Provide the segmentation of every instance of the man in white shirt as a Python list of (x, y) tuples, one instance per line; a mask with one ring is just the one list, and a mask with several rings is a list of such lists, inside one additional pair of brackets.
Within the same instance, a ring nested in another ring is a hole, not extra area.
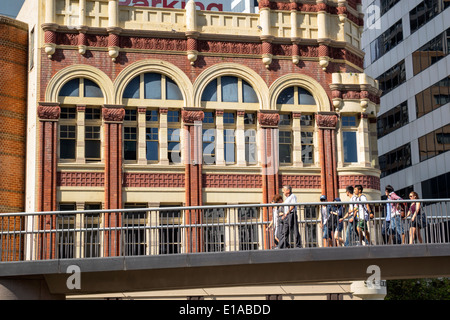
[[(290, 247), (290, 235), (292, 234), (294, 238), (294, 243), (295, 247), (300, 248), (301, 246), (301, 241), (299, 232), (297, 214), (295, 205), (284, 205), (284, 214), (282, 217), (282, 223), (281, 227), (282, 233), (279, 245), (280, 249)], [(283, 204), (296, 204), (297, 200), (296, 196), (292, 192), (292, 187), (288, 185), (283, 187), (282, 192), (286, 198)]]
[[(370, 209), (368, 204), (358, 204), (357, 217), (358, 218), (357, 225), (357, 229), (359, 236), (359, 243), (362, 244), (363, 234), (366, 239), (368, 244), (370, 244), (370, 234), (367, 222), (369, 219), (369, 215)], [(358, 201), (364, 202), (368, 200), (366, 196), (362, 193), (363, 189), (362, 185), (356, 185), (354, 189), (355, 194), (358, 198)]]

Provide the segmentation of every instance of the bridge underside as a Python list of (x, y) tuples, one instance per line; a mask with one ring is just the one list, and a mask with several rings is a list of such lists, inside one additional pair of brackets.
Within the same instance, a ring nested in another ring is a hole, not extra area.
[[(316, 248), (258, 251), (189, 254), (151, 256), (81, 259), (70, 259), (46, 261), (32, 261), (4, 263), (0, 269), (0, 282), (29, 279), (44, 279), (51, 294), (60, 295), (148, 291), (234, 286), (303, 283), (313, 282), (366, 280), (371, 274), (367, 274), (367, 268), (372, 265), (380, 267), (382, 280), (450, 276), (450, 243), (429, 245), (367, 246), (344, 248)], [(77, 265), (81, 272), (80, 283), (82, 289), (70, 290), (67, 286), (67, 280), (73, 274), (67, 273), (69, 266)]]

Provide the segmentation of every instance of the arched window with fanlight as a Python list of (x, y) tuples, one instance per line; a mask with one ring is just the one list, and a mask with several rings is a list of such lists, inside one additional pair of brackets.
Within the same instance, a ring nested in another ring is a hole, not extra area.
[[(65, 83), (60, 90), (58, 97), (61, 107), (61, 112), (59, 124), (59, 157), (60, 161), (70, 162), (75, 161), (79, 163), (101, 161), (101, 106), (104, 102), (104, 95), (99, 85), (95, 81), (81, 77), (72, 79)], [(76, 146), (80, 141), (79, 145), (84, 145), (84, 151)]]
[[(182, 92), (176, 82), (168, 76), (160, 73), (149, 72), (140, 74), (131, 79), (125, 88), (123, 94), (123, 100), (125, 107), (126, 114), (124, 121), (124, 160), (129, 161), (137, 161), (141, 163), (161, 163), (177, 164), (181, 163), (181, 139), (179, 139), (181, 126), (180, 117), (184, 99)], [(139, 145), (139, 137), (145, 135), (145, 149), (140, 150)], [(167, 127), (165, 136), (161, 136), (161, 127)], [(140, 132), (141, 129), (146, 131), (141, 136)], [(167, 144), (167, 150), (160, 147)], [(160, 113), (161, 108), (168, 111)], [(142, 114), (137, 110), (145, 110)], [(178, 115), (176, 122), (174, 115)], [(127, 115), (136, 115), (128, 117)]]
[(291, 86), (284, 89), (277, 97), (277, 108), (280, 112), (279, 135), (279, 160), (281, 165), (313, 165), (315, 160), (314, 154), (315, 124), (315, 119), (314, 115), (317, 111), (317, 104), (313, 94), (304, 88), (297, 86)]
[[(255, 116), (260, 106), (258, 96), (251, 84), (241, 78), (230, 75), (224, 75), (213, 79), (206, 86), (202, 93), (201, 100), (201, 104), (208, 116), (204, 121), (203, 139), (204, 159), (209, 159), (207, 164), (242, 165), (255, 165), (257, 162), (256, 133)], [(213, 160), (210, 150), (215, 150)], [(242, 135), (237, 133), (242, 131)]]

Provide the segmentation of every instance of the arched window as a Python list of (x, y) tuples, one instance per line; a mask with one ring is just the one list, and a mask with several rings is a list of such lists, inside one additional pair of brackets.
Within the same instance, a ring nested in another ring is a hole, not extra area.
[(292, 86), (294, 87), (289, 87), (283, 90), (279, 96), (278, 95), (277, 104), (303, 105), (316, 105), (315, 99), (311, 93), (305, 89), (297, 86)]
[(162, 74), (154, 73), (145, 73), (137, 76), (130, 81), (124, 91), (123, 98), (126, 99), (153, 100), (183, 100), (183, 96), (181, 91), (177, 84), (171, 79)]
[(88, 79), (82, 78), (77, 78), (69, 81), (62, 87), (59, 93), (59, 97), (64, 97), (85, 98), (103, 98), (103, 93), (100, 87), (94, 82)]
[[(277, 107), (280, 111), (279, 136), (279, 155), (280, 163), (286, 165), (298, 164), (309, 165), (314, 165), (314, 138), (315, 126), (314, 113), (318, 111), (315, 99), (309, 91), (299, 86), (292, 86), (283, 90), (277, 98)], [(294, 135), (295, 131), (300, 131), (300, 135)]]
[[(104, 95), (99, 85), (95, 82), (86, 78), (80, 77), (71, 80), (65, 83), (59, 92), (59, 101), (61, 105), (61, 112), (59, 124), (59, 160), (65, 162), (80, 161), (80, 163), (101, 161), (101, 110), (100, 105), (104, 103)], [(76, 148), (78, 139), (84, 141), (84, 150)]]
[(244, 103), (258, 103), (259, 101), (256, 93), (251, 85), (243, 79), (232, 76), (223, 76), (215, 79), (210, 82), (206, 87), (202, 94), (202, 101), (207, 102), (221, 102)]

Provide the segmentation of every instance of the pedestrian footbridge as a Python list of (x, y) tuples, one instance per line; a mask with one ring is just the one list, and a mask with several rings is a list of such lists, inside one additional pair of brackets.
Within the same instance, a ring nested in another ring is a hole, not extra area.
[[(429, 278), (450, 276), (450, 249), (447, 201), (423, 203), (424, 212), (427, 216), (427, 224), (415, 231), (421, 232), (422, 242), (412, 236), (413, 243), (409, 245), (410, 220), (403, 218), (403, 243), (397, 243), (395, 230), (387, 229), (383, 212), (386, 203), (375, 203), (375, 217), (369, 220), (370, 244), (363, 234), (361, 239), (346, 230), (352, 226), (344, 221), (341, 243), (324, 241), (319, 223), (320, 217), (314, 215), (320, 204), (297, 204), (297, 212), (302, 248), (275, 249), (272, 228), (267, 228), (271, 219), (272, 206), (266, 205), (218, 207), (195, 207), (170, 209), (146, 208), (141, 210), (60, 212), (2, 215), (2, 261), (0, 265), (0, 295), (4, 298), (12, 297), (25, 299), (58, 298), (74, 295), (217, 287), (366, 280), (375, 276), (382, 280), (413, 278)], [(340, 246), (349, 238), (348, 246)]]

